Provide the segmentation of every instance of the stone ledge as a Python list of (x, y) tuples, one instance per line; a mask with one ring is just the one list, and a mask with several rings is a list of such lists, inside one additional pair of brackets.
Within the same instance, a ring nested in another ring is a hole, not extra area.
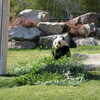
[(73, 54), (80, 57), (82, 57), (83, 60), (81, 61), (84, 65), (84, 68), (87, 70), (93, 70), (100, 69), (100, 54)]

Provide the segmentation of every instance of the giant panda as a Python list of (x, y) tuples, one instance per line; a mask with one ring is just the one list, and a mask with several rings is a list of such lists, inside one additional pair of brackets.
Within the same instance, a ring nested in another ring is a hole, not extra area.
[(55, 37), (55, 40), (53, 42), (53, 47), (54, 47), (52, 51), (53, 58), (57, 60), (58, 59), (65, 55), (68, 57), (70, 57), (71, 53), (70, 54), (70, 50), (66, 42), (65, 43), (65, 38), (62, 36), (58, 37)]

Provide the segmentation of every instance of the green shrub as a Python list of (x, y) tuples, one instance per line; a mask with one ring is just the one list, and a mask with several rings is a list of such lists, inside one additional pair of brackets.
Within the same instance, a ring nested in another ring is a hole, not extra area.
[[(18, 77), (14, 79), (14, 81), (17, 85), (21, 86), (20, 85), (32, 84), (30, 85), (39, 84), (51, 84), (66, 85), (71, 84), (78, 83), (84, 80), (85, 72), (84, 68), (83, 70), (83, 66), (80, 62), (79, 64), (79, 58), (78, 58), (74, 56), (73, 56), (69, 58), (63, 57), (61, 59), (57, 60), (55, 60), (50, 57), (46, 57), (42, 59), (32, 62), (27, 65), (27, 70), (22, 70), (22, 68), (25, 69), (22, 67), (18, 69), (20, 70), (14, 71), (18, 74), (17, 75), (21, 75)], [(23, 74), (22, 76), (21, 73), (22, 74)]]

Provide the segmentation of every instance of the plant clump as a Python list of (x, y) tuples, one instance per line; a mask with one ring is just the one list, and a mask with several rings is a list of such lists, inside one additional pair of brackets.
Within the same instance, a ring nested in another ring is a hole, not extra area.
[(80, 35), (83, 36), (85, 34), (79, 30), (81, 29), (79, 28), (82, 28), (84, 24), (83, 23), (79, 24), (75, 25), (77, 24), (73, 24), (70, 22), (65, 22), (65, 26), (66, 24), (69, 28), (69, 30), (70, 34), (74, 35), (78, 35), (76, 36)]
[(14, 73), (19, 76), (18, 77), (14, 79), (15, 84), (19, 85), (17, 86), (29, 84), (31, 85), (44, 84), (49, 85), (53, 84), (58, 85), (76, 85), (81, 82), (85, 80), (85, 76), (86, 72), (84, 69), (82, 64), (80, 63), (79, 62), (79, 58), (73, 56), (73, 57), (68, 58), (64, 57), (60, 58), (62, 59), (56, 60), (55, 60), (50, 57), (46, 57), (42, 59), (32, 62), (26, 65), (27, 66), (25, 70), (24, 71), (25, 66), (22, 66), (24, 67), (18, 65), (18, 69), (17, 67), (14, 71)]
[(11, 28), (15, 26), (23, 26), (28, 28), (33, 27), (37, 26), (36, 25), (36, 23), (32, 20), (28, 18), (26, 19), (22, 17), (18, 18), (11, 19), (13, 20), (10, 22), (9, 28)]

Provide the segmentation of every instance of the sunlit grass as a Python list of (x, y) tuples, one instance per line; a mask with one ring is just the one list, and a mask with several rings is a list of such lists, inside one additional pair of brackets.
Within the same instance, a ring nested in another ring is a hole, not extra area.
[(50, 50), (42, 50), (34, 49), (30, 49), (28, 50), (8, 50), (8, 54), (7, 65), (7, 71), (11, 70), (14, 64), (19, 63), (23, 64), (24, 65), (32, 61), (37, 60), (44, 57), (52, 55), (49, 53), (51, 53)]
[(83, 46), (80, 46), (76, 48), (71, 48), (71, 52), (74, 53), (89, 54), (100, 54), (100, 46), (90, 46), (92, 45), (88, 46), (87, 45)]
[[(51, 52), (52, 50), (51, 49), (47, 50), (37, 49), (28, 49), (30, 50), (26, 49), (28, 50), (8, 50), (8, 54), (7, 65), (7, 72), (12, 69), (14, 64), (19, 63), (23, 64), (23, 65), (35, 60), (43, 58), (49, 56), (51, 56)], [(77, 53), (86, 54), (100, 54), (100, 46), (80, 46), (76, 48), (70, 48), (71, 52), (71, 54)]]
[[(51, 51), (53, 50), (49, 49), (51, 50), (45, 50), (33, 49), (29, 50), (31, 49), (27, 50), (8, 50), (8, 62), (7, 60), (8, 64), (8, 68), (9, 67), (13, 66), (11, 65), (19, 62), (23, 63), (27, 63), (27, 62), (36, 60), (47, 56), (51, 56)], [(100, 54), (100, 46), (79, 46), (81, 47), (74, 48), (70, 48), (71, 52), (71, 54), (77, 53), (90, 54), (96, 54), (96, 53)]]
[(79, 86), (56, 86), (52, 85), (48, 86), (43, 85), (37, 86), (29, 86), (15, 87), (8, 89), (10, 88), (5, 88), (0, 90), (0, 100), (99, 100), (100, 98), (100, 83), (99, 81), (95, 81), (93, 80), (91, 81), (85, 82), (83, 83)]

